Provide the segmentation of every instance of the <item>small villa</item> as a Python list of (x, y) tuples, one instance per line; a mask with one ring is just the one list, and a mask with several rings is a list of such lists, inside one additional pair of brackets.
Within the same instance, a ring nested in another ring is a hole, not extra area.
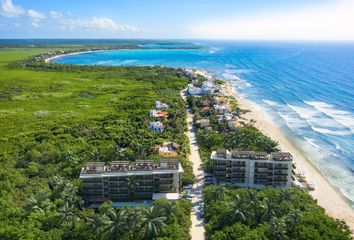
[(165, 103), (159, 102), (161, 101), (156, 101), (156, 109), (164, 109), (169, 108), (169, 105)]
[(149, 130), (151, 130), (157, 132), (162, 132), (164, 128), (164, 126), (162, 122), (158, 121), (151, 121), (149, 126)]
[(217, 105), (225, 105), (229, 103), (228, 99), (224, 97), (214, 97), (214, 103)]
[(158, 154), (163, 157), (167, 158), (174, 157), (178, 157), (178, 150), (180, 149), (180, 145), (174, 142), (165, 142), (160, 146), (158, 146)]
[(230, 107), (227, 105), (220, 105), (216, 104), (215, 106), (214, 104), (214, 108), (215, 114), (220, 115), (222, 115), (228, 113), (230, 111)]
[(234, 116), (231, 114), (227, 113), (222, 115), (217, 115), (217, 118), (219, 123), (224, 120), (229, 121), (234, 119)]
[(234, 130), (242, 128), (244, 125), (240, 122), (237, 120), (231, 120), (229, 121), (228, 122), (228, 127), (230, 130)]
[(215, 88), (213, 83), (209, 81), (207, 81), (203, 83), (201, 87), (203, 92), (203, 94), (212, 94), (214, 92)]
[(151, 110), (150, 111), (150, 117), (157, 118), (162, 118), (166, 120), (168, 117), (168, 112), (161, 111)]
[(188, 87), (188, 93), (191, 95), (201, 95), (210, 94), (214, 93), (216, 89), (214, 85), (211, 81), (207, 81), (203, 83), (201, 87), (197, 87), (192, 84), (189, 84)]
[(193, 95), (202, 95), (203, 93), (202, 89), (193, 85), (194, 84), (189, 84), (188, 87), (188, 94)]

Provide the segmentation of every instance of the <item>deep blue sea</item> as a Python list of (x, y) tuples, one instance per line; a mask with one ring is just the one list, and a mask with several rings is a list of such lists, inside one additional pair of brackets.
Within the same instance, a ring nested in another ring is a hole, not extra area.
[(288, 138), (309, 157), (311, 161), (315, 164), (344, 195), (354, 203), (354, 43), (337, 43), (247, 42), (202, 42), (196, 43), (207, 47), (201, 49), (187, 50), (153, 49), (158, 46), (148, 46), (142, 50), (130, 50), (95, 52), (56, 58), (55, 62), (71, 64), (128, 65), (163, 65), (175, 67), (189, 67), (208, 70), (218, 77), (229, 80), (234, 84), (238, 92), (248, 99), (255, 102), (265, 109), (280, 126)]

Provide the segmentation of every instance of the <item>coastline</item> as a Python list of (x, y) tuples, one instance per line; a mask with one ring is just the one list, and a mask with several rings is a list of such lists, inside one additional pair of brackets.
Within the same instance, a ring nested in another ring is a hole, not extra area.
[(97, 50), (93, 51), (83, 51), (70, 53), (66, 53), (54, 56), (55, 57), (50, 57), (45, 59), (44, 62), (47, 63), (54, 59), (66, 56), (76, 55), (84, 53), (94, 52), (98, 52), (107, 51), (109, 50)]
[(252, 111), (244, 115), (247, 118), (256, 120), (255, 126), (263, 133), (279, 143), (279, 146), (282, 150), (291, 152), (294, 157), (296, 164), (296, 168), (297, 170), (305, 171), (308, 179), (315, 184), (315, 190), (309, 192), (317, 201), (320, 206), (324, 208), (327, 214), (332, 217), (345, 221), (354, 233), (354, 209), (350, 206), (349, 202), (338, 189), (335, 188), (329, 181), (316, 167), (307, 156), (291, 143), (279, 127), (273, 122), (268, 114), (256, 104), (248, 100), (243, 98), (238, 94), (237, 94), (233, 85), (230, 82), (226, 81), (221, 87), (222, 94), (230, 97), (234, 97), (238, 102), (239, 106), (244, 109), (248, 109)]

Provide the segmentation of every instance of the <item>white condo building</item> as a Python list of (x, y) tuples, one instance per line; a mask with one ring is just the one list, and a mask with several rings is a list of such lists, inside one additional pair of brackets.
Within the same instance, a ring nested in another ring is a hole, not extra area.
[(220, 149), (217, 151), (212, 151), (211, 158), (213, 165), (214, 175), (216, 178), (218, 183), (223, 183), (243, 187), (261, 188), (266, 186), (281, 187), (290, 187), (292, 181), (293, 159), (292, 155), (287, 152), (279, 152), (270, 154), (262, 152), (226, 150)]

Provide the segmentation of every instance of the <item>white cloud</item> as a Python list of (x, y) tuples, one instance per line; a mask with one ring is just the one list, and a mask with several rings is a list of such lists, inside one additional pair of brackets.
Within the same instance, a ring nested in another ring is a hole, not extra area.
[(122, 24), (124, 25), (121, 25), (121, 30), (127, 31), (134, 32), (140, 31), (137, 27), (126, 24)]
[(61, 23), (62, 27), (62, 29), (69, 29), (80, 28), (88, 30), (93, 30), (112, 31), (119, 31), (117, 30), (135, 32), (140, 30), (137, 27), (125, 24), (119, 24), (110, 18), (104, 17), (98, 18), (100, 17), (93, 17), (89, 19), (70, 19), (68, 20), (62, 19)]
[(94, 17), (91, 19), (82, 19), (74, 20), (73, 23), (75, 25), (86, 28), (91, 29), (112, 30), (118, 30), (119, 28), (118, 24), (115, 23), (112, 19), (104, 17), (100, 18)]
[(235, 39), (268, 39), (317, 40), (354, 40), (354, 0), (342, 0), (334, 3), (315, 8), (299, 10), (276, 12), (260, 15), (248, 17), (237, 17), (226, 19), (196, 23), (188, 27), (188, 30), (193, 37), (204, 38)]
[(46, 15), (42, 13), (32, 10), (28, 10), (28, 12), (27, 12), (29, 17), (33, 20), (32, 21), (36, 22), (40, 22), (41, 20), (46, 19)]
[(32, 22), (31, 25), (36, 28), (40, 27), (40, 24), (36, 23), (37, 22)]
[(54, 11), (50, 11), (50, 14), (52, 18), (57, 19), (64, 17), (63, 16), (63, 14), (59, 12)]
[(4, 16), (5, 17), (18, 17), (24, 14), (25, 11), (24, 10), (21, 6), (17, 6), (12, 3), (12, 0), (1, 0), (1, 6), (0, 15)]
[(32, 21), (31, 25), (36, 28), (40, 27), (40, 24), (41, 20), (46, 19), (46, 15), (42, 13), (32, 10), (28, 10), (27, 13), (29, 17), (30, 17)]

